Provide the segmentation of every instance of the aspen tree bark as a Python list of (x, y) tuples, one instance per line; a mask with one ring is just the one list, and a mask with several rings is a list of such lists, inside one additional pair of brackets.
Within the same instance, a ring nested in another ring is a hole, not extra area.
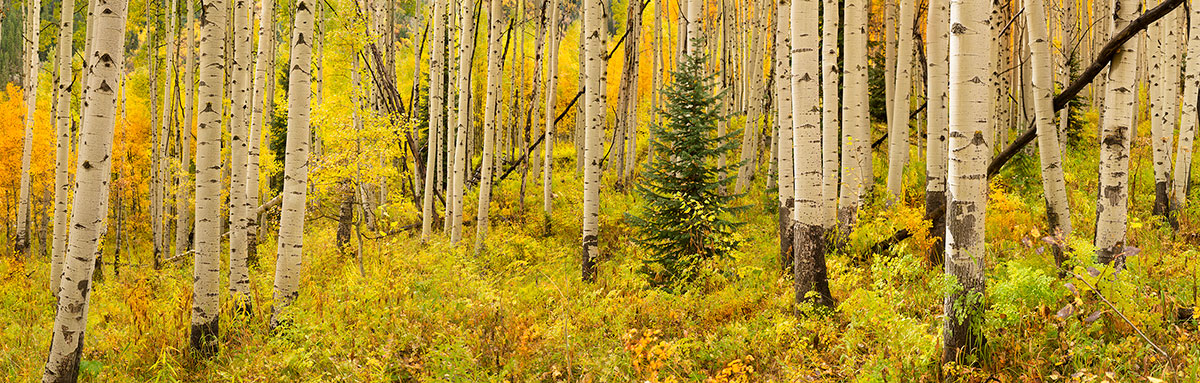
[(286, 310), (298, 296), (302, 258), (310, 132), (310, 102), (312, 75), (313, 6), (310, 0), (297, 0), (292, 34), (288, 100), (288, 117), (286, 155), (284, 167), (284, 186), (278, 238), (278, 252), (274, 282), (274, 304), (271, 322), (272, 329), (288, 321)]
[(905, 0), (884, 0), (883, 5), (885, 18), (883, 28), (885, 56), (885, 71), (884, 75), (885, 95), (885, 107), (887, 119), (890, 127), (890, 120), (893, 115), (897, 61), (897, 20), (899, 8), (896, 2)]
[(165, 69), (166, 81), (164, 81), (162, 115), (160, 119), (159, 134), (160, 138), (157, 143), (156, 153), (159, 178), (158, 189), (157, 220), (155, 221), (154, 236), (156, 244), (153, 261), (154, 269), (160, 267), (161, 257), (171, 252), (167, 234), (166, 209), (168, 159), (167, 156), (169, 136), (174, 129), (175, 121), (174, 94), (176, 94), (174, 87), (177, 76), (175, 64), (176, 58), (176, 50), (175, 32), (177, 28), (177, 1), (169, 1), (166, 37), (166, 64)]
[[(1035, 92), (1034, 99), (1038, 133), (1038, 142), (1044, 191), (1047, 204), (1047, 220), (1051, 227), (1051, 234), (1060, 229), (1065, 236), (1070, 234), (1072, 229), (1062, 158), (1058, 132), (1053, 122), (1054, 114), (1053, 106), (1054, 84), (1051, 78), (1050, 47), (1051, 43), (1046, 36), (1047, 28), (1043, 0), (1025, 0), (1024, 5), (1031, 56), (1032, 84)], [(1062, 251), (1056, 248), (1055, 255), (1056, 264), (1060, 267), (1065, 259)]]
[(233, 25), (234, 48), (230, 84), (233, 88), (232, 111), (232, 118), (229, 124), (230, 150), (229, 228), (229, 287), (234, 306), (241, 313), (249, 313), (250, 300), (249, 281), (249, 272), (247, 258), (247, 214), (252, 207), (247, 206), (247, 166), (249, 154), (248, 140), (251, 114), (249, 101), (253, 90), (251, 82), (252, 63), (250, 53), (253, 46), (251, 38), (249, 0), (233, 0), (234, 4)]
[(927, 128), (925, 218), (931, 220), (930, 235), (938, 238), (930, 249), (930, 258), (936, 264), (942, 263), (944, 254), (945, 220), (943, 212), (946, 204), (946, 183), (948, 159), (947, 155), (949, 113), (948, 109), (949, 65), (950, 0), (930, 0), (928, 5), (926, 54), (927, 66)]
[(124, 63), (124, 48), (127, 0), (94, 0), (97, 12), (91, 20), (95, 25), (95, 41), (87, 55), (91, 63), (87, 99), (81, 102), (83, 114), (76, 168), (75, 201), (72, 205), (70, 225), (73, 229), (69, 238), (62, 279), (62, 287), (58, 293), (58, 303), (48, 355), (41, 382), (77, 382), (85, 334), (94, 258), (99, 246), (99, 227), (106, 221), (107, 215), (98, 198), (107, 194), (110, 178), (113, 129), (117, 116), (117, 86)]
[(259, 16), (258, 45), (254, 73), (252, 97), (250, 101), (251, 112), (250, 123), (248, 130), (249, 136), (245, 180), (246, 178), (246, 205), (248, 209), (246, 216), (246, 258), (249, 265), (258, 266), (258, 245), (259, 215), (256, 210), (259, 204), (260, 186), (259, 176), (260, 168), (260, 148), (266, 119), (274, 106), (273, 93), (274, 85), (270, 76), (274, 71), (274, 61), (276, 40), (274, 18), (274, 0), (261, 0), (262, 12)]
[[(829, 292), (825, 259), (825, 233), (822, 217), (822, 135), (821, 124), (822, 114), (819, 104), (819, 75), (821, 70), (819, 62), (820, 36), (817, 23), (800, 20), (818, 20), (821, 0), (794, 0), (790, 5), (792, 22), (791, 26), (792, 54), (792, 109), (796, 112), (792, 127), (792, 142), (790, 146), (780, 146), (780, 156), (791, 150), (794, 161), (794, 205), (792, 209), (794, 249), (792, 256), (796, 303), (806, 302), (833, 307), (834, 302)], [(786, 140), (785, 132), (781, 132), (781, 140)], [(780, 99), (780, 108), (783, 108), (784, 99)], [(786, 3), (780, 2), (781, 11)], [(784, 172), (782, 161), (779, 169)]]
[(1170, 214), (1170, 203), (1169, 199), (1171, 176), (1171, 152), (1178, 115), (1178, 96), (1179, 62), (1178, 25), (1177, 18), (1182, 12), (1171, 12), (1158, 22), (1162, 41), (1157, 45), (1160, 57), (1152, 65), (1160, 66), (1159, 85), (1150, 88), (1157, 91), (1155, 106), (1155, 118), (1152, 124), (1152, 142), (1155, 179), (1155, 198), (1152, 213), (1165, 217)]
[(868, 109), (867, 66), (867, 40), (866, 27), (869, 9), (867, 0), (845, 0), (844, 6), (845, 22), (843, 29), (844, 51), (844, 90), (842, 110), (843, 121), (841, 163), (842, 182), (840, 184), (838, 206), (838, 220), (841, 234), (848, 234), (857, 223), (858, 209), (862, 198), (863, 184), (871, 181), (865, 164), (870, 162), (870, 133)]
[(487, 78), (483, 120), (482, 157), (476, 226), (475, 251), (477, 255), (486, 250), (486, 242), (489, 226), (489, 210), (492, 188), (492, 178), (495, 173), (494, 168), (494, 145), (497, 121), (496, 115), (501, 96), (501, 51), (504, 47), (503, 36), (504, 23), (501, 4), (501, 0), (489, 0), (489, 18)]
[[(893, 103), (890, 110), (889, 127), (889, 156), (887, 186), (892, 202), (900, 201), (903, 191), (903, 170), (908, 160), (909, 154), (909, 126), (908, 121), (909, 115), (912, 78), (911, 77), (913, 44), (912, 39), (913, 31), (914, 5), (912, 1), (902, 1), (899, 10), (899, 28), (895, 39), (897, 43), (894, 75), (895, 81), (890, 98)], [(889, 38), (889, 42), (894, 39)]]
[[(535, 54), (534, 67), (534, 73), (531, 82), (532, 89), (529, 93), (528, 106), (524, 114), (526, 137), (522, 137), (519, 153), (525, 158), (522, 167), (522, 182), (519, 205), (523, 210), (526, 186), (529, 181), (527, 173), (532, 172), (534, 180), (538, 178), (542, 163), (537, 158), (537, 153), (531, 152), (528, 143), (542, 133), (538, 130), (542, 127), (537, 125), (535, 112), (538, 106), (542, 83), (540, 80), (545, 74), (542, 69), (542, 64), (546, 53), (545, 44), (545, 34), (550, 10), (546, 8), (550, 1), (544, 0), (539, 8), (539, 20), (534, 45)], [(525, 52), (523, 33), (522, 35), (520, 52)], [(515, 104), (520, 104), (520, 97), (514, 97)], [(519, 61), (519, 68), (524, 71), (523, 61)], [(519, 96), (521, 87), (515, 87), (514, 90)], [(521, 110), (519, 105), (514, 105), (515, 110)]]
[(549, 27), (544, 31), (547, 35), (545, 48), (547, 56), (546, 96), (544, 122), (545, 126), (544, 130), (543, 183), (543, 211), (548, 217), (552, 210), (552, 202), (553, 198), (552, 189), (553, 152), (555, 147), (557, 91), (556, 83), (558, 76), (559, 24), (559, 9), (558, 0), (549, 0), (550, 13), (549, 20)]
[(1200, 96), (1200, 7), (1192, 6), (1189, 10), (1190, 22), (1186, 50), (1186, 61), (1183, 69), (1184, 77), (1182, 87), (1183, 93), (1181, 109), (1181, 122), (1174, 165), (1171, 197), (1172, 209), (1179, 212), (1186, 206), (1189, 184), (1197, 121), (1198, 96)]
[(212, 0), (202, 4), (200, 52), (196, 150), (195, 211), (195, 247), (190, 345), (193, 349), (206, 356), (215, 354), (219, 346), (218, 342), (220, 307), (219, 279), (221, 240), (220, 190), (221, 186), (221, 130), (223, 114), (224, 77), (226, 68), (225, 45), (228, 6), (225, 0)]
[(26, 12), (25, 51), (25, 73), (23, 94), (25, 98), (26, 108), (23, 139), (18, 210), (16, 225), (16, 235), (14, 241), (14, 250), (16, 254), (26, 255), (30, 244), (30, 230), (29, 226), (30, 206), (30, 174), (32, 153), (33, 127), (35, 120), (36, 104), (40, 63), (38, 54), (40, 25), (40, 13), (41, 5), (40, 0), (28, 0)]
[(602, 135), (605, 123), (603, 91), (601, 80), (601, 72), (605, 70), (603, 57), (607, 52), (602, 43), (603, 3), (599, 0), (585, 0), (584, 7), (582, 32), (585, 39), (584, 81), (586, 104), (585, 108), (586, 114), (584, 145), (584, 179), (583, 202), (581, 267), (583, 282), (593, 282), (596, 278), (596, 264), (600, 256), (598, 240), (599, 230), (599, 195), (601, 184), (601, 175), (600, 162), (603, 156)]
[(190, 217), (189, 201), (191, 197), (189, 191), (193, 187), (195, 174), (191, 162), (191, 156), (192, 146), (191, 141), (195, 115), (195, 58), (196, 54), (194, 33), (195, 29), (195, 0), (184, 0), (188, 3), (187, 20), (183, 40), (185, 41), (187, 55), (185, 73), (185, 81), (186, 93), (185, 120), (180, 132), (179, 177), (178, 191), (176, 197), (176, 207), (177, 211), (175, 241), (176, 245), (175, 252), (177, 256), (182, 254), (187, 250), (190, 234), (193, 227)]
[(424, 194), (422, 204), (422, 225), (421, 238), (423, 242), (428, 241), (431, 234), (434, 217), (434, 197), (437, 192), (437, 181), (438, 177), (434, 174), (438, 166), (437, 158), (442, 146), (441, 140), (446, 111), (445, 91), (443, 82), (445, 70), (446, 32), (448, 21), (446, 0), (434, 0), (432, 20), (433, 29), (432, 46), (430, 52), (429, 98), (428, 107), (429, 118), (427, 132), (426, 174), (424, 185)]
[(948, 201), (945, 261), (945, 271), (956, 283), (956, 288), (948, 292), (944, 302), (943, 362), (968, 363), (982, 346), (983, 296), (985, 289), (985, 221), (988, 189), (986, 171), (990, 150), (986, 134), (988, 125), (987, 112), (991, 95), (987, 80), (991, 74), (990, 61), (992, 46), (989, 24), (989, 4), (984, 1), (952, 1), (950, 7), (949, 74), (949, 132)]
[(839, 130), (841, 123), (840, 69), (838, 65), (840, 52), (839, 35), (841, 24), (840, 12), (841, 2), (836, 0), (824, 0), (822, 16), (822, 45), (821, 49), (822, 91), (822, 189), (822, 225), (828, 233), (836, 228), (839, 178)]
[(74, 1), (63, 1), (61, 5), (58, 53), (58, 74), (55, 122), (56, 134), (54, 201), (54, 220), (50, 283), (51, 293), (57, 297), (62, 270), (62, 265), (67, 249), (67, 223), (70, 211), (68, 199), (69, 187), (68, 180), (69, 176), (67, 167), (69, 162), (71, 111), (71, 97), (74, 80), (72, 67), (74, 20)]
[(447, 201), (452, 206), (446, 217), (450, 222), (450, 238), (452, 244), (456, 244), (461, 240), (463, 209), (464, 184), (468, 159), (467, 154), (467, 132), (471, 125), (471, 118), (469, 104), (470, 100), (472, 57), (475, 49), (476, 27), (475, 8), (472, 1), (463, 1), (460, 13), (462, 26), (460, 37), (458, 85), (458, 115), (455, 135), (453, 179), (451, 183), (451, 198)]
[(775, 113), (779, 128), (778, 173), (778, 233), (780, 240), (780, 267), (786, 272), (792, 269), (793, 246), (792, 229), (793, 231), (792, 212), (796, 196), (794, 189), (796, 183), (793, 178), (793, 94), (797, 89), (793, 89), (791, 70), (799, 68), (802, 64), (792, 60), (792, 35), (801, 28), (794, 28), (791, 21), (794, 15), (791, 0), (777, 0), (775, 30), (775, 39), (777, 46), (774, 53), (774, 59), (776, 68), (774, 85), (775, 98), (780, 101)]
[[(148, 194), (150, 198), (150, 204), (148, 214), (150, 218), (152, 256), (156, 261), (161, 255), (161, 230), (163, 219), (161, 206), (164, 200), (162, 195), (164, 180), (160, 164), (165, 160), (159, 151), (159, 143), (165, 140), (159, 129), (160, 116), (158, 112), (160, 94), (158, 93), (160, 62), (157, 52), (160, 38), (159, 33), (163, 29), (160, 25), (159, 15), (167, 13), (157, 6), (152, 10), (147, 3), (147, 8), (143, 13), (145, 17), (145, 31), (148, 37), (147, 46), (154, 47), (146, 56), (149, 75), (148, 87), (149, 99), (149, 107), (147, 112), (150, 117), (148, 132), (150, 136), (150, 170), (150, 181), (148, 187)], [(106, 225), (103, 231), (108, 230)]]
[[(1107, 264), (1124, 251), (1128, 205), (1128, 177), (1131, 128), (1134, 122), (1134, 104), (1137, 94), (1136, 66), (1138, 41), (1132, 40), (1125, 43), (1112, 59), (1106, 78), (1106, 94), (1101, 126), (1099, 164), (1099, 188), (1097, 198), (1097, 215), (1095, 241), (1098, 261)], [(1116, 0), (1113, 22), (1110, 26), (1112, 30), (1121, 30), (1141, 12), (1137, 3), (1131, 0)]]
[(618, 104), (617, 121), (620, 125), (619, 130), (619, 145), (612, 150), (620, 153), (618, 178), (622, 184), (630, 182), (636, 157), (636, 144), (638, 93), (639, 58), (641, 26), (641, 8), (644, 4), (639, 1), (630, 1), (627, 13), (626, 34), (624, 44), (624, 59)]

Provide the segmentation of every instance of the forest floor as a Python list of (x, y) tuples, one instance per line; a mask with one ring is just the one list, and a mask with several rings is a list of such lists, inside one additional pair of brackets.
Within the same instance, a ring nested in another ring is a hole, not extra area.
[[(761, 381), (935, 381), (949, 369), (964, 369), (981, 381), (1137, 381), (1200, 376), (1195, 324), (1176, 322), (1176, 308), (1195, 306), (1198, 210), (1186, 211), (1179, 235), (1148, 217), (1152, 183), (1148, 144), (1135, 146), (1130, 243), (1141, 248), (1124, 272), (1089, 274), (1095, 183), (1095, 148), (1069, 151), (1068, 174), (1076, 233), (1070, 236), (1072, 269), (1080, 276), (1057, 277), (1047, 241), (1036, 156), (1024, 155), (993, 183), (988, 210), (988, 287), (984, 328), (987, 340), (983, 359), (975, 369), (941, 364), (942, 299), (949, 283), (925, 255), (930, 243), (923, 217), (923, 164), (916, 160), (909, 168), (906, 202), (887, 209), (874, 202), (864, 209), (858, 230), (828, 260), (835, 310), (804, 309), (796, 316), (791, 279), (780, 272), (774, 196), (761, 176), (740, 202), (752, 206), (736, 216), (747, 223), (737, 234), (744, 244), (686, 288), (670, 290), (653, 287), (641, 270), (640, 253), (622, 216), (639, 208), (636, 198), (605, 185), (601, 207), (601, 260), (598, 283), (580, 283), (578, 262), (582, 181), (575, 175), (570, 144), (559, 146), (554, 213), (541, 214), (540, 182), (530, 182), (524, 213), (517, 205), (519, 177), (498, 184), (487, 251), (476, 257), (469, 244), (475, 230), (471, 217), (464, 229), (465, 246), (451, 247), (442, 236), (423, 246), (412, 231), (363, 241), (364, 276), (353, 254), (341, 254), (334, 243), (335, 222), (318, 217), (308, 221), (300, 296), (294, 307), (294, 323), (274, 336), (267, 332), (274, 267), (273, 234), (260, 243), (261, 262), (250, 274), (256, 302), (251, 316), (231, 316), (229, 293), (223, 293), (221, 353), (207, 361), (194, 358), (187, 349), (191, 292), (191, 264), (184, 261), (158, 269), (125, 265), (119, 274), (94, 285), (81, 369), (85, 381), (427, 381), (738, 382)], [(0, 260), (0, 381), (31, 381), (42, 373), (55, 307), (47, 288), (48, 262), (37, 255), (29, 260)], [(869, 255), (868, 248), (901, 227), (917, 234), (885, 255)], [(411, 206), (394, 214), (400, 227), (413, 222)], [(148, 254), (135, 254), (133, 263), (148, 263)], [(474, 217), (472, 194), (465, 216)]]

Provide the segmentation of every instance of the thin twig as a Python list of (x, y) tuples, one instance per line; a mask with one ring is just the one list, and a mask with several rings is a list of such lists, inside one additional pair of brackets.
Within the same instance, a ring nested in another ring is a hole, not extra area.
[(1128, 324), (1151, 346), (1165, 358), (1166, 362), (1170, 365), (1170, 356), (1162, 349), (1145, 335), (1146, 334), (1131, 321), (1118, 309), (1094, 286), (1080, 275), (1072, 272), (1073, 276), (1084, 283), (1097, 294), (1098, 297), (1105, 303)]

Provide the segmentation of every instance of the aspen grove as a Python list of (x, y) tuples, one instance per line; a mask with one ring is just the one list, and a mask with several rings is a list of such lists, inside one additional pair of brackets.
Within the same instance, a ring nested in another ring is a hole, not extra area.
[(1200, 379), (1200, 210), (1195, 151), (1200, 114), (1200, 0), (5, 0), (0, 8), (0, 340), (0, 381), (87, 382), (189, 381), (744, 382), (1125, 382), (1192, 382)]

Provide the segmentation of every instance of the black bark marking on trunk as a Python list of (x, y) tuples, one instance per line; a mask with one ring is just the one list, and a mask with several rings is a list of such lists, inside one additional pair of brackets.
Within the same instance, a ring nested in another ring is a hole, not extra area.
[(793, 269), (794, 284), (797, 304), (805, 302), (826, 307), (833, 308), (836, 304), (829, 291), (827, 269), (825, 259), (825, 229), (819, 225), (810, 225), (797, 222), (794, 226), (792, 234), (794, 238)]
[(793, 228), (794, 224), (791, 218), (791, 214), (794, 204), (794, 199), (789, 198), (779, 207), (778, 222), (778, 227), (780, 239), (780, 250), (779, 257), (781, 270), (785, 273), (790, 273), (793, 268), (793, 251), (794, 247), (793, 236)]
[(219, 318), (213, 318), (210, 322), (201, 324), (192, 324), (190, 334), (190, 344), (192, 351), (197, 353), (197, 355), (203, 358), (207, 358), (215, 355), (219, 350)]
[(925, 219), (931, 220), (930, 236), (933, 240), (933, 244), (930, 249), (928, 255), (928, 260), (931, 265), (939, 266), (944, 264), (944, 257), (946, 228), (945, 215), (940, 213), (944, 211), (946, 203), (946, 193), (943, 191), (926, 191), (926, 210)]

